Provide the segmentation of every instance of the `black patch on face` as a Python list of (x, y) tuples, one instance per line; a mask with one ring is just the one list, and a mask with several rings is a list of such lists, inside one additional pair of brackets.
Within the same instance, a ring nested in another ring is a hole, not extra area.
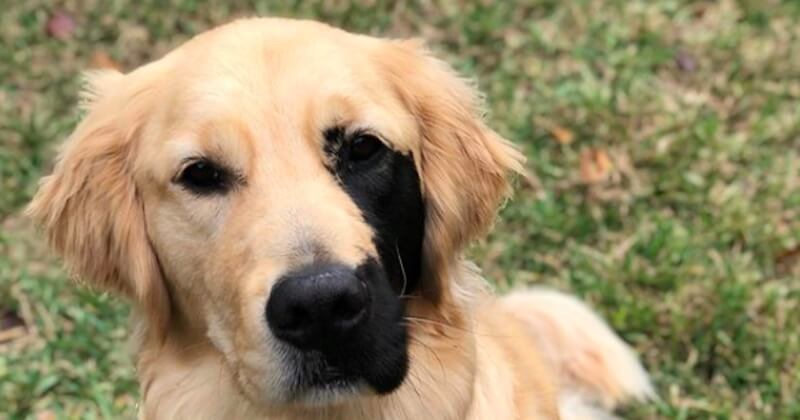
[[(346, 389), (364, 381), (378, 394), (390, 393), (402, 384), (408, 369), (408, 333), (403, 320), (406, 302), (402, 295), (412, 294), (418, 289), (420, 281), (425, 215), (419, 177), (412, 158), (392, 150), (383, 143), (378, 135), (367, 131), (348, 133), (345, 128), (338, 127), (325, 131), (328, 168), (361, 211), (363, 217), (373, 230), (378, 258), (367, 258), (359, 267), (351, 268), (339, 266), (306, 267), (297, 272), (288, 274), (274, 286), (267, 308), (267, 318), (274, 335), (295, 349), (284, 354), (297, 371), (293, 391), (298, 398), (309, 389)], [(322, 300), (319, 293), (338, 296), (357, 296), (342, 292), (355, 278), (365, 285), (368, 298), (366, 315), (344, 329), (338, 327), (336, 306)], [(291, 306), (302, 305), (299, 312)], [(341, 289), (331, 290), (336, 284)]]
[(419, 177), (413, 159), (383, 146), (368, 159), (355, 161), (351, 158), (350, 147), (365, 132), (356, 132), (348, 135), (344, 128), (336, 127), (325, 131), (326, 151), (333, 162), (330, 168), (347, 193), (359, 208), (365, 220), (375, 232), (375, 244), (388, 278), (397, 294), (410, 294), (418, 289), (421, 270), (425, 215)]

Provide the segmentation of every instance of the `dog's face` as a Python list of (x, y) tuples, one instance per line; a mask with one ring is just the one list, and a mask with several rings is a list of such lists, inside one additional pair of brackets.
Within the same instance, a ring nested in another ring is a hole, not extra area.
[(480, 121), (471, 90), (439, 62), (429, 57), (415, 44), (357, 36), (315, 23), (263, 19), (237, 22), (198, 37), (161, 60), (127, 75), (109, 74), (95, 76), (89, 114), (73, 135), (53, 175), (45, 180), (31, 207), (31, 214), (42, 222), (54, 246), (78, 275), (131, 297), (149, 317), (155, 335), (178, 336), (199, 332), (220, 353), (243, 393), (258, 404), (324, 404), (336, 399), (391, 392), (403, 383), (409, 368), (409, 334), (404, 317), (415, 310), (407, 303), (416, 299), (436, 311), (459, 306), (459, 284), (451, 284), (449, 272), (467, 242), (485, 231), (506, 188), (506, 172), (519, 168), (519, 155)]
[(136, 164), (149, 236), (171, 287), (175, 303), (202, 328), (240, 374), (242, 385), (251, 397), (272, 400), (316, 400), (335, 391), (367, 389), (379, 393), (391, 392), (402, 382), (407, 369), (406, 336), (402, 295), (413, 293), (420, 276), (425, 219), (420, 181), (411, 151), (415, 120), (406, 112), (356, 39), (309, 39), (277, 33), (262, 40), (245, 40), (232, 55), (223, 41), (205, 43), (191, 61), (178, 63), (181, 78), (168, 87), (162, 117), (144, 132), (142, 149)]

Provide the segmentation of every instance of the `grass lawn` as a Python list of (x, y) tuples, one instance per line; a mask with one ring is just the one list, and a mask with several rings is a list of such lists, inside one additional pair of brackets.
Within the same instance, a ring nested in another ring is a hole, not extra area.
[[(639, 352), (657, 384), (661, 402), (630, 407), (620, 414), (627, 418), (709, 419), (800, 419), (800, 152), (800, 2), (778, 1), (711, 1), (537, 0), (514, 2), (469, 1), (349, 2), (152, 0), (58, 1), (4, 1), (0, 18), (0, 418), (133, 418), (138, 391), (126, 346), (128, 305), (120, 300), (72, 285), (21, 212), (42, 174), (48, 171), (57, 145), (80, 118), (76, 106), (80, 71), (91, 66), (116, 65), (128, 70), (157, 57), (198, 32), (236, 16), (259, 14), (317, 18), (355, 31), (394, 36), (422, 36), (461, 72), (476, 78), (487, 96), (492, 126), (524, 147), (536, 183), (521, 185), (490, 238), (472, 250), (488, 278), (502, 290), (520, 284), (545, 284), (574, 292), (593, 304)], [(70, 17), (50, 21), (61, 10)]]

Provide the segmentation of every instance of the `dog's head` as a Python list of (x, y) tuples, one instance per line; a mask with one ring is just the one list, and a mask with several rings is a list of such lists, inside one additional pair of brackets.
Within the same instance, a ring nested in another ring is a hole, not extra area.
[(487, 230), (507, 189), (507, 174), (521, 168), (521, 155), (482, 122), (476, 93), (443, 63), (431, 57), (417, 42), (383, 40), (350, 34), (318, 23), (272, 19), (238, 21), (197, 37), (164, 58), (125, 75), (107, 71), (89, 78), (86, 116), (66, 144), (52, 175), (45, 178), (29, 210), (74, 273), (94, 286), (127, 295), (147, 318), (150, 333), (167, 337), (200, 335), (214, 345), (247, 398), (262, 404), (305, 404), (334, 396), (392, 392), (404, 381), (408, 367), (408, 332), (404, 318), (415, 304), (441, 313), (460, 306), (464, 287), (453, 274), (464, 246)]

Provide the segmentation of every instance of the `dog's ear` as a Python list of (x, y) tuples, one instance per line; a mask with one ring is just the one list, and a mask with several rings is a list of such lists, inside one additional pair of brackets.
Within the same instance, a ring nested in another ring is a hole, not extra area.
[(523, 173), (524, 156), (510, 143), (488, 127), (483, 120), (482, 102), (476, 90), (444, 62), (433, 57), (420, 41), (391, 41), (382, 49), (380, 62), (399, 98), (415, 117), (421, 138), (414, 157), (420, 174), (426, 208), (426, 235), (424, 247), (427, 274), (435, 277), (436, 294), (445, 293), (449, 282), (445, 279), (454, 275), (450, 271), (461, 257), (463, 249), (473, 240), (483, 237), (492, 226), (499, 206), (510, 192), (509, 177), (512, 173)]
[(118, 293), (130, 298), (161, 327), (166, 323), (169, 311), (168, 298), (157, 260), (146, 233), (143, 208), (131, 171), (132, 158), (137, 146), (136, 140), (143, 116), (136, 113), (136, 99), (122, 97), (133, 89), (119, 72), (104, 71), (89, 75), (83, 97), (87, 115), (62, 147), (52, 174), (42, 179), (38, 190), (28, 208), (28, 213), (43, 229), (52, 248), (62, 256), (71, 273), (94, 287)]

